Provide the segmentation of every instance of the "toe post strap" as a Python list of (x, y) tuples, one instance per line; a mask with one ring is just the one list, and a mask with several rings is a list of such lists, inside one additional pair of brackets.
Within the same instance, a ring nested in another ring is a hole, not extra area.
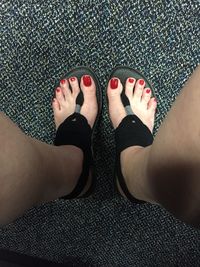
[(56, 133), (56, 138), (55, 136), (54, 144), (55, 146), (66, 145), (73, 145), (80, 148), (83, 152), (84, 154), (83, 167), (82, 172), (77, 184), (74, 189), (71, 193), (65, 196), (60, 198), (61, 199), (67, 199), (76, 198), (83, 190), (87, 183), (87, 179), (85, 178), (89, 176), (89, 170), (92, 164), (91, 138), (92, 134), (92, 130), (85, 117), (79, 113), (75, 112), (66, 119), (59, 127)]

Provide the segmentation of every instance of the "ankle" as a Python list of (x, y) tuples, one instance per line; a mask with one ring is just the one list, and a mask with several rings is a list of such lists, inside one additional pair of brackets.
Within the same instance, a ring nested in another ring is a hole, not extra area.
[[(61, 153), (59, 161), (61, 174), (60, 176), (61, 186), (63, 182), (65, 184), (67, 183), (68, 188), (74, 187), (74, 186), (76, 183), (81, 174), (82, 170), (83, 160), (83, 151), (79, 148), (75, 146), (67, 145), (66, 147), (65, 145), (59, 147)], [(66, 178), (66, 173), (68, 174)], [(66, 170), (67, 168), (67, 172)]]
[(147, 165), (149, 152), (149, 148), (146, 148), (138, 146), (132, 146), (122, 151), (121, 156), (121, 167), (124, 178), (129, 191), (137, 199), (156, 204), (148, 183)]

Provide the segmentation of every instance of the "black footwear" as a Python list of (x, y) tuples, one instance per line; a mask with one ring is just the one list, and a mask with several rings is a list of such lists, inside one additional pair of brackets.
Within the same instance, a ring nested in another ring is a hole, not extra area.
[[(116, 151), (116, 163), (114, 180), (115, 188), (118, 192), (117, 180), (123, 192), (128, 199), (133, 202), (142, 204), (147, 202), (136, 199), (129, 191), (125, 182), (125, 180), (122, 174), (120, 160), (120, 155), (122, 151), (128, 147), (132, 146), (137, 145), (145, 147), (151, 145), (153, 141), (153, 137), (151, 132), (146, 125), (144, 125), (140, 119), (135, 115), (132, 110), (128, 99), (123, 89), (121, 96), (122, 102), (125, 108), (127, 115), (121, 122), (115, 131)], [(152, 90), (152, 94), (155, 95), (152, 87), (150, 83), (145, 76), (138, 71), (129, 67), (125, 66), (119, 66), (114, 69), (110, 75), (109, 80), (114, 77), (119, 78), (124, 88), (125, 88), (125, 83), (128, 77), (132, 77), (136, 79), (136, 80), (141, 79), (145, 80), (146, 86), (144, 87), (148, 87)]]
[(80, 83), (81, 77), (84, 75), (90, 75), (93, 79), (95, 83), (96, 87), (96, 92), (98, 107), (98, 113), (92, 130), (87, 120), (83, 115), (80, 114), (80, 110), (84, 100), (82, 90), (79, 94), (76, 100), (76, 108), (75, 112), (66, 119), (58, 128), (56, 133), (56, 137), (53, 144), (57, 146), (62, 145), (73, 145), (81, 148), (84, 154), (83, 169), (79, 179), (75, 187), (70, 194), (60, 197), (60, 199), (68, 199), (77, 198), (81, 193), (84, 189), (87, 183), (90, 169), (92, 170), (92, 182), (89, 188), (84, 194), (79, 197), (80, 198), (88, 197), (94, 190), (96, 182), (96, 178), (94, 173), (93, 162), (93, 149), (94, 133), (96, 129), (101, 112), (102, 106), (102, 94), (97, 76), (95, 74), (90, 68), (86, 67), (77, 67), (66, 74), (62, 79), (67, 79), (71, 77), (76, 77)]

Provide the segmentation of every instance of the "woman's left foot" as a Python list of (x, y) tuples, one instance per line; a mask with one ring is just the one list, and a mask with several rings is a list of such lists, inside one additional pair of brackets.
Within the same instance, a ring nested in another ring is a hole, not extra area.
[[(155, 97), (151, 98), (151, 92), (150, 88), (145, 88), (145, 81), (141, 79), (136, 81), (134, 78), (131, 77), (127, 79), (125, 86), (125, 93), (129, 100), (131, 108), (134, 114), (148, 127), (152, 133), (154, 125), (155, 114), (157, 103)], [(121, 81), (117, 78), (112, 78), (108, 85), (107, 91), (109, 103), (109, 112), (112, 123), (114, 128), (116, 129), (122, 120), (126, 116), (126, 112), (121, 100), (121, 95), (123, 88)]]
[[(126, 80), (125, 88), (124, 88), (126, 96), (128, 97), (132, 111), (149, 129), (152, 133), (154, 125), (155, 113), (157, 105), (157, 102), (155, 98), (151, 96), (151, 92), (150, 88), (145, 88), (145, 81), (141, 79), (137, 80), (131, 77)], [(117, 128), (123, 119), (127, 116), (126, 111), (123, 104), (121, 99), (121, 95), (123, 88), (121, 81), (117, 78), (113, 77), (109, 82), (107, 92), (109, 103), (109, 110), (110, 118), (115, 129)], [(135, 192), (137, 186), (135, 186), (138, 182), (137, 177), (128, 177), (127, 173), (130, 173), (130, 164), (132, 167), (132, 162), (130, 162), (130, 158), (132, 161), (132, 155), (136, 153), (138, 158), (139, 154), (136, 152), (143, 150), (143, 147), (137, 146), (132, 146), (123, 150), (120, 155), (121, 166), (121, 170), (127, 186), (129, 192), (137, 198), (142, 200), (146, 200), (142, 192)], [(120, 193), (125, 196), (118, 183), (117, 183)]]

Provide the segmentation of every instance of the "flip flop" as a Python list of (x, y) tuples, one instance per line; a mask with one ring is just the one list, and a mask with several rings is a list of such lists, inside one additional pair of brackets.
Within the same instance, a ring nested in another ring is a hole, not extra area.
[[(71, 77), (76, 77), (80, 83), (81, 77), (84, 75), (90, 75), (93, 79), (95, 83), (96, 87), (96, 94), (98, 106), (98, 113), (94, 125), (92, 129), (88, 123), (86, 118), (80, 114), (80, 110), (83, 103), (84, 99), (82, 91), (81, 90), (76, 100), (76, 107), (75, 112), (66, 119), (57, 129), (56, 136), (53, 144), (57, 146), (62, 145), (73, 145), (78, 147), (82, 149), (84, 156), (83, 167), (82, 172), (76, 185), (72, 192), (60, 198), (61, 199), (84, 198), (89, 196), (93, 193), (96, 183), (96, 178), (93, 161), (94, 151), (93, 145), (94, 141), (94, 134), (96, 130), (101, 113), (102, 107), (102, 94), (99, 82), (97, 77), (93, 70), (87, 67), (81, 66), (74, 69), (70, 71), (64, 76), (60, 79), (68, 79)], [(92, 181), (90, 186), (88, 190), (82, 195), (78, 197), (84, 189), (87, 184), (90, 168), (92, 172)]]
[[(140, 119), (134, 114), (131, 108), (128, 98), (125, 94), (124, 90), (121, 95), (121, 99), (126, 111), (127, 115), (115, 130), (116, 152), (115, 171), (114, 180), (115, 190), (119, 193), (118, 186), (117, 188), (117, 183), (119, 184), (121, 189), (125, 195), (130, 201), (135, 203), (142, 204), (146, 203), (145, 201), (139, 200), (134, 197), (129, 191), (127, 187), (126, 183), (121, 170), (120, 157), (120, 153), (125, 149), (130, 146), (139, 145), (145, 147), (151, 145), (153, 141), (153, 137), (151, 132), (146, 125), (144, 125)], [(118, 66), (114, 69), (113, 69), (110, 75), (109, 80), (115, 77), (119, 78), (124, 88), (127, 78), (132, 77), (137, 80), (142, 78), (145, 82), (145, 86), (151, 89), (153, 97), (155, 94), (153, 88), (151, 84), (145, 76), (137, 70), (134, 69), (127, 66)]]

